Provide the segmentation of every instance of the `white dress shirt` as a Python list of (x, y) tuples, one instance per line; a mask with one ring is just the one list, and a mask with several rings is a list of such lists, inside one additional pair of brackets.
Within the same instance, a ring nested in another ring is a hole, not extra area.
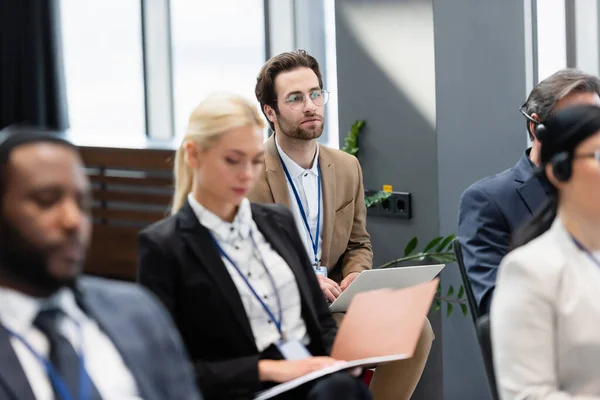
[[(282, 329), (287, 338), (299, 340), (308, 345), (309, 339), (305, 323), (301, 315), (301, 300), (299, 290), (293, 272), (281, 256), (271, 247), (257, 227), (252, 217), (250, 203), (247, 199), (243, 200), (232, 223), (226, 222), (205, 208), (190, 194), (187, 199), (200, 223), (211, 232), (221, 248), (234, 262), (277, 319), (280, 315), (279, 302), (283, 319)], [(223, 255), (223, 261), (239, 293), (251, 326), (257, 348), (260, 352), (281, 339), (278, 329), (239, 273)], [(265, 265), (275, 284), (275, 289), (265, 269)], [(252, 238), (256, 244), (256, 250)]]
[[(62, 289), (49, 299), (38, 299), (7, 288), (0, 287), (0, 322), (8, 329), (22, 336), (39, 355), (45, 358), (49, 357), (50, 346), (46, 336), (32, 324), (45, 303), (55, 304), (67, 315), (59, 317), (59, 330), (70, 342), (78, 352), (83, 351), (87, 371), (103, 400), (126, 400), (141, 399), (134, 378), (110, 339), (103, 333), (95, 322), (87, 317), (77, 305), (73, 293), (70, 289)], [(53, 391), (44, 366), (18, 338), (10, 337), (11, 344), (20, 362), (37, 400), (54, 400)], [(78, 332), (76, 322), (80, 325), (82, 332)]]
[(311, 235), (314, 240), (319, 223), (320, 229), (318, 240), (318, 247), (316, 257), (320, 265), (322, 249), (323, 216), (324, 212), (323, 207), (323, 193), (321, 187), (320, 214), (320, 218), (318, 218), (319, 201), (318, 202), (319, 178), (318, 163), (319, 151), (319, 147), (317, 143), (317, 149), (313, 163), (310, 169), (304, 169), (292, 160), (281, 148), (278, 142), (276, 134), (275, 139), (277, 150), (284, 164), (287, 169), (300, 198), (305, 213), (310, 230), (310, 235), (307, 230), (297, 201), (292, 186), (286, 177), (291, 207), (301, 238), (309, 256), (311, 263), (314, 263), (315, 257)]
[(498, 272), (497, 284), (491, 306), (490, 319), (495, 371), (498, 390), (501, 399), (600, 400), (600, 302), (598, 298), (600, 287), (600, 266), (590, 258), (590, 254), (578, 248), (558, 217), (548, 232), (510, 253), (503, 259)]

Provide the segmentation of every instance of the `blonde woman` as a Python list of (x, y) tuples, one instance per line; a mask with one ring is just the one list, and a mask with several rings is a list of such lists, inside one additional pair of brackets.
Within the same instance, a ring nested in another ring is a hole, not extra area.
[[(238, 96), (227, 94), (214, 94), (205, 99), (191, 115), (186, 135), (175, 159), (175, 191), (172, 215), (144, 230), (139, 236), (139, 281), (155, 293), (167, 307), (180, 331), (194, 365), (199, 385), (206, 399), (251, 399), (255, 393), (276, 383), (284, 382), (338, 361), (328, 357), (336, 332), (336, 324), (329, 312), (290, 212), (284, 206), (251, 204), (246, 197), (259, 175), (263, 160), (263, 121), (254, 106)], [(286, 399), (367, 399), (371, 396), (362, 382), (346, 373), (338, 373), (280, 396)]]

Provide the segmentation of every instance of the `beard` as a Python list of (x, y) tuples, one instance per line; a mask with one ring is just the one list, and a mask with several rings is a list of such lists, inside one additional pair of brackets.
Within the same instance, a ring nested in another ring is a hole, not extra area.
[[(295, 124), (289, 120), (281, 116), (281, 115), (278, 111), (277, 115), (277, 119), (281, 133), (289, 137), (302, 140), (310, 140), (319, 138), (322, 134), (324, 127), (324, 118), (321, 118), (321, 124), (313, 128), (306, 129), (301, 126)], [(312, 116), (307, 116), (307, 118), (313, 117), (317, 117), (317, 115)]]
[(18, 228), (8, 221), (4, 216), (0, 216), (0, 267), (8, 277), (28, 286), (36, 288), (39, 291), (45, 293), (52, 293), (65, 286), (74, 286), (75, 278), (58, 278), (50, 274), (49, 265), (49, 260), (52, 253), (52, 248), (41, 248), (35, 245), (25, 238)]

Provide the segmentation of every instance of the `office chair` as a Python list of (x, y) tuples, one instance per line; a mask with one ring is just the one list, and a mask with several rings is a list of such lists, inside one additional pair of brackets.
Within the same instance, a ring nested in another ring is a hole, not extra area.
[(460, 272), (463, 283), (464, 290), (469, 304), (470, 312), (474, 323), (476, 326), (476, 322), (480, 316), (479, 308), (475, 299), (469, 278), (468, 277), (464, 263), (461, 244), (458, 238), (453, 239), (453, 249)]
[(486, 314), (477, 319), (476, 326), (476, 330), (480, 346), (482, 353), (488, 381), (493, 399), (498, 400), (499, 398), (497, 390), (494, 370), (490, 326), (490, 321), (489, 314)]

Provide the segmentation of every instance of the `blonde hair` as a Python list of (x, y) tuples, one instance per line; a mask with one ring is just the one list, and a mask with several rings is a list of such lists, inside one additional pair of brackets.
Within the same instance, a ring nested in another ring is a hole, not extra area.
[(263, 129), (266, 125), (255, 106), (243, 97), (229, 93), (213, 93), (203, 100), (192, 113), (189, 119), (186, 133), (175, 155), (174, 168), (175, 186), (171, 213), (175, 214), (183, 205), (187, 196), (192, 190), (194, 172), (187, 161), (185, 143), (191, 141), (197, 144), (203, 149), (208, 149), (216, 143), (225, 132), (235, 128), (253, 126)]

